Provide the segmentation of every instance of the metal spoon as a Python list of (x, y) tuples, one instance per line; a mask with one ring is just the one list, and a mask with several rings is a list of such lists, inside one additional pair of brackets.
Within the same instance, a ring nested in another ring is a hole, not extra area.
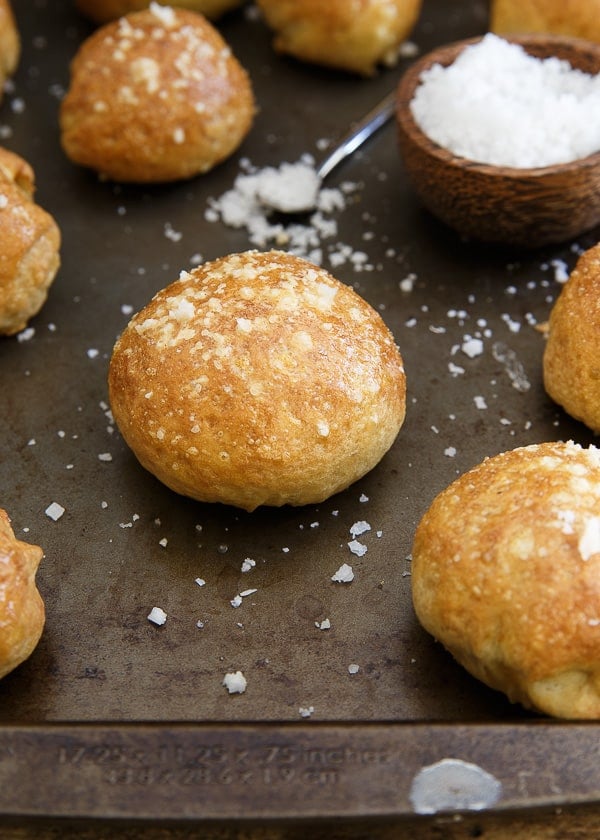
[(363, 144), (381, 127), (389, 121), (395, 112), (396, 91), (393, 90), (348, 131), (316, 169), (307, 164), (284, 164), (278, 169), (273, 168), (266, 174), (257, 190), (257, 196), (262, 206), (284, 213), (298, 213), (307, 212), (315, 208), (320, 188), (324, 179), (344, 160)]

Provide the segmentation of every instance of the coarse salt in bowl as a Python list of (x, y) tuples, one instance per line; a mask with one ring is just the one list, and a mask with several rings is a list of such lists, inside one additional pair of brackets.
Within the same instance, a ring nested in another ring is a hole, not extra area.
[(417, 60), (402, 76), (397, 91), (397, 120), (400, 149), (409, 178), (423, 205), (435, 216), (467, 238), (485, 242), (527, 248), (568, 241), (600, 223), (600, 44), (557, 35), (523, 35), (502, 39), (490, 34), (440, 47)]

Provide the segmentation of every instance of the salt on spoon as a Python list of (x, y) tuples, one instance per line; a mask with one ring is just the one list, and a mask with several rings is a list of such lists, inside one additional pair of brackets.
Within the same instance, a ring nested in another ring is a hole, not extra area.
[(283, 163), (279, 168), (268, 167), (261, 172), (260, 184), (257, 185), (256, 197), (263, 206), (282, 213), (298, 213), (307, 212), (315, 208), (322, 182), (337, 166), (357, 149), (393, 116), (395, 109), (396, 91), (393, 90), (361, 119), (339, 142), (317, 168), (301, 161), (295, 164)]

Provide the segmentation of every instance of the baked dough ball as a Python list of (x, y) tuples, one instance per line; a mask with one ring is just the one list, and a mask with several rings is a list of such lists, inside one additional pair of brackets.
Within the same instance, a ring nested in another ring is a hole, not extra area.
[(472, 675), (524, 705), (556, 717), (600, 719), (600, 450), (593, 447), (585, 449), (573, 443), (556, 442), (518, 448), (489, 459), (455, 481), (435, 499), (418, 526), (413, 546), (412, 579), (414, 607), (420, 621)]
[(2, 97), (3, 91), (3, 87), (6, 81), (15, 71), (20, 57), (20, 40), (13, 13), (8, 0), (0, 0), (0, 100)]
[(574, 36), (594, 41), (600, 41), (600, 0), (491, 0), (490, 29), (497, 34), (525, 33), (548, 33)]
[(274, 47), (277, 51), (289, 54), (301, 60), (324, 65), (364, 75), (373, 75), (379, 64), (394, 65), (397, 60), (399, 47), (412, 31), (421, 10), (421, 0), (301, 0), (258, 0), (258, 4), (264, 15), (266, 22), (275, 33)]
[(34, 173), (28, 163), (17, 155), (0, 147), (0, 334), (11, 335), (23, 329), (29, 319), (39, 311), (47, 298), (48, 290), (59, 268), (60, 231), (52, 216), (33, 201)]
[(65, 152), (71, 160), (116, 181), (157, 182), (184, 179), (207, 171), (233, 153), (250, 130), (255, 108), (249, 77), (212, 24), (196, 13), (153, 4), (151, 9), (128, 15), (97, 30), (81, 46), (71, 65), (71, 83), (60, 109), (61, 140)]
[(43, 601), (35, 583), (35, 575), (43, 555), (41, 548), (21, 541), (15, 538), (7, 513), (0, 508), (0, 678), (6, 675), (31, 655), (41, 636), (45, 621), (45, 611)]
[(548, 338), (543, 357), (543, 372), (545, 388), (550, 397), (575, 418), (582, 421), (596, 433), (600, 433), (600, 243), (584, 253), (579, 259), (570, 277), (564, 286), (550, 314)]
[(298, 257), (276, 251), (252, 252), (231, 255), (202, 265), (158, 293), (146, 307), (132, 319), (115, 346), (110, 365), (109, 388), (111, 408), (121, 433), (143, 466), (176, 492), (207, 502), (223, 502), (251, 511), (260, 505), (301, 505), (320, 502), (351, 484), (375, 466), (395, 440), (405, 415), (405, 377), (400, 353), (380, 316), (355, 292), (322, 269)]
[[(75, 4), (79, 11), (96, 23), (105, 23), (118, 18), (134, 11), (139, 11), (150, 7), (152, 0), (75, 0)], [(242, 0), (174, 0), (170, 4), (164, 0), (157, 0), (162, 5), (169, 5), (175, 7), (188, 9), (202, 14), (211, 19), (216, 19), (225, 13), (241, 5)]]

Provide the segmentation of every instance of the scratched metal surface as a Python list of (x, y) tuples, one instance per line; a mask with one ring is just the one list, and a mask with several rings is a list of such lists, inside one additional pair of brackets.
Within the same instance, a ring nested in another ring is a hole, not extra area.
[[(63, 0), (18, 0), (16, 12), (23, 39), (23, 56), (13, 85), (0, 109), (3, 144), (25, 156), (37, 171), (37, 201), (53, 213), (63, 232), (62, 269), (28, 340), (0, 340), (0, 505), (9, 512), (17, 535), (42, 546), (46, 554), (37, 577), (47, 608), (47, 626), (33, 657), (0, 683), (0, 722), (4, 733), (14, 726), (77, 722), (300, 722), (300, 710), (312, 707), (311, 722), (415, 724), (535, 721), (469, 677), (417, 625), (411, 608), (409, 555), (416, 523), (435, 495), (458, 474), (488, 456), (514, 446), (558, 438), (590, 442), (590, 434), (555, 407), (544, 394), (539, 371), (544, 340), (534, 326), (545, 321), (560, 287), (554, 266), (571, 268), (579, 250), (596, 242), (597, 231), (566, 245), (532, 254), (492, 251), (462, 242), (420, 209), (405, 179), (392, 126), (387, 128), (331, 179), (357, 182), (356, 200), (338, 215), (339, 240), (365, 252), (374, 270), (358, 272), (349, 261), (333, 270), (379, 310), (401, 345), (408, 377), (408, 417), (393, 449), (370, 474), (347, 491), (317, 507), (244, 512), (196, 503), (174, 495), (140, 468), (106, 418), (106, 373), (113, 341), (128, 319), (122, 307), (137, 309), (200, 254), (207, 259), (249, 247), (247, 234), (204, 219), (208, 199), (231, 187), (243, 155), (259, 165), (297, 159), (304, 151), (319, 155), (317, 140), (334, 137), (392, 87), (406, 63), (366, 81), (276, 57), (262, 22), (241, 10), (224, 18), (219, 27), (251, 74), (260, 108), (253, 131), (238, 154), (214, 172), (185, 183), (159, 187), (116, 187), (72, 166), (60, 152), (57, 125), (58, 100), (68, 81), (68, 61), (91, 27)], [(426, 1), (413, 39), (421, 49), (485, 31), (486, 3)], [(530, 388), (518, 391), (493, 347), (514, 352)], [(228, 670), (242, 670), (249, 682), (245, 694), (228, 697), (221, 682)], [(360, 558), (347, 548), (353, 522), (365, 519), (372, 529), (360, 538), (369, 550)], [(472, 360), (458, 349), (468, 334), (483, 336), (484, 353)], [(355, 580), (349, 585), (331, 583), (330, 577), (344, 561), (353, 565)], [(169, 616), (161, 629), (146, 620), (152, 606), (161, 606)], [(57, 523), (43, 513), (54, 500), (66, 509)], [(237, 609), (230, 604), (237, 592), (256, 588)], [(413, 291), (401, 291), (400, 281), (414, 274)], [(257, 561), (250, 573), (240, 572), (247, 556)], [(326, 618), (332, 623), (328, 631), (315, 626)], [(464, 371), (451, 376), (450, 363)]]

